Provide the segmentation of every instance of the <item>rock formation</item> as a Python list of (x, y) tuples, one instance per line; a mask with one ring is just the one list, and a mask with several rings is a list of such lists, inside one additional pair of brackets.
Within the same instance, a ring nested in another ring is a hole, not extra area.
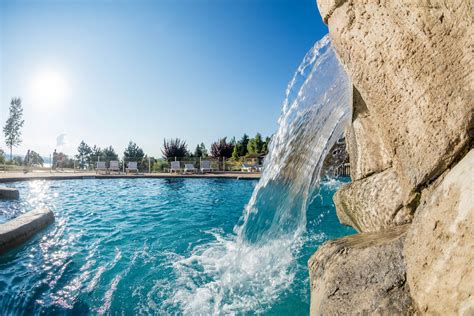
[(447, 315), (453, 312), (462, 315), (474, 315), (474, 153), (472, 149), (445, 177), (427, 197), (417, 210), (417, 215), (408, 234), (405, 244), (405, 252), (408, 280), (414, 298), (420, 311), (432, 314)]
[(403, 259), (403, 242), (408, 226), (397, 226), (383, 232), (363, 233), (330, 241), (323, 245), (311, 259), (309, 264), (312, 294), (311, 314), (336, 315), (346, 312), (348, 314), (372, 314), (382, 312), (386, 314), (401, 314), (412, 310), (412, 303), (406, 279), (406, 271)]
[[(459, 314), (471, 315), (474, 311), (474, 158), (472, 138), (474, 134), (474, 48), (473, 5), (469, 0), (398, 1), (382, 0), (317, 0), (323, 19), (327, 25), (335, 48), (354, 84), (353, 116), (345, 135), (350, 159), (352, 183), (341, 188), (334, 198), (339, 219), (344, 224), (352, 226), (363, 234), (353, 238), (360, 240), (367, 238), (366, 232), (372, 232), (371, 238), (381, 238), (380, 243), (355, 249), (345, 241), (331, 242), (321, 247), (310, 261), (312, 289), (312, 314), (352, 314), (349, 306), (355, 306), (353, 312), (358, 314), (360, 284), (344, 283), (345, 295), (336, 295), (339, 299), (330, 299), (327, 290), (333, 287), (330, 282), (341, 282), (340, 277), (361, 279), (359, 269), (372, 276), (370, 285), (364, 295), (366, 302), (384, 301), (388, 303), (363, 305), (371, 312), (382, 314), (402, 313)], [(386, 267), (374, 264), (369, 267), (359, 260), (359, 252), (363, 253), (366, 262), (389, 261), (400, 280), (407, 280), (410, 303), (397, 291), (383, 291), (388, 284), (376, 275), (383, 275)], [(413, 220), (406, 236), (387, 243), (382, 236)]]

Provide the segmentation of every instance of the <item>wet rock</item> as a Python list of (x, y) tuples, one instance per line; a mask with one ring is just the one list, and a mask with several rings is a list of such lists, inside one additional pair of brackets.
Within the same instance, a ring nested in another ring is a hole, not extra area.
[(414, 312), (408, 286), (406, 282), (406, 271), (403, 256), (403, 242), (408, 226), (402, 225), (382, 232), (357, 234), (327, 242), (310, 258), (309, 263), (311, 286), (311, 315), (370, 315), (374, 314), (383, 315), (408, 315)]
[(385, 228), (408, 223), (412, 220), (411, 210), (403, 205), (402, 192), (397, 175), (394, 169), (389, 169), (360, 180), (344, 185), (338, 190), (334, 196), (334, 201), (338, 218), (341, 223), (353, 227), (360, 232), (371, 232), (381, 230)]

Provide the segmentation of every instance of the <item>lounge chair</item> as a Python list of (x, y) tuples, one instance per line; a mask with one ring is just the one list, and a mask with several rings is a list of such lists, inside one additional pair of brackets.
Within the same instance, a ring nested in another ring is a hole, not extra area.
[(189, 172), (193, 173), (197, 173), (197, 169), (195, 168), (193, 164), (185, 164), (184, 171), (185, 173)]
[(246, 163), (242, 164), (242, 166), (241, 170), (245, 172), (253, 172), (255, 170), (255, 166), (246, 164), (244, 164)]
[(105, 171), (106, 174), (108, 170), (106, 164), (106, 162), (105, 161), (100, 161), (96, 163), (96, 173), (99, 173), (101, 171)]
[(170, 173), (177, 172), (181, 172), (180, 162), (178, 161), (171, 161), (171, 164)]
[(120, 175), (120, 170), (119, 161), (110, 161), (109, 168), (109, 173), (113, 171), (115, 171), (119, 173)]
[(202, 162), (201, 160), (200, 166), (200, 170), (202, 173), (207, 172), (211, 172), (214, 170), (211, 168), (210, 161), (208, 160), (203, 160)]
[(126, 172), (136, 171), (135, 172), (137, 175), (138, 173), (138, 171), (137, 162), (128, 162), (127, 165)]

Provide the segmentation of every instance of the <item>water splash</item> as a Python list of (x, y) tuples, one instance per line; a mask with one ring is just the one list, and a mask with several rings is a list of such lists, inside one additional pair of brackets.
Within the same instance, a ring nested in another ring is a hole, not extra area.
[[(207, 314), (263, 312), (285, 291), (289, 289), (298, 268), (296, 260), (301, 247), (309, 236), (304, 234), (306, 223), (306, 211), (318, 187), (324, 158), (337, 140), (342, 136), (345, 123), (350, 116), (350, 102), (352, 97), (351, 82), (337, 58), (327, 35), (315, 44), (305, 57), (288, 86), (279, 121), (279, 128), (272, 140), (261, 179), (256, 187), (239, 223), (234, 229), (235, 234), (227, 236), (214, 232), (215, 241), (195, 248), (190, 256), (173, 258), (172, 265), (176, 275), (175, 290), (162, 306), (165, 310), (171, 305), (180, 309), (186, 314)], [(162, 284), (156, 287), (164, 289), (170, 287)]]

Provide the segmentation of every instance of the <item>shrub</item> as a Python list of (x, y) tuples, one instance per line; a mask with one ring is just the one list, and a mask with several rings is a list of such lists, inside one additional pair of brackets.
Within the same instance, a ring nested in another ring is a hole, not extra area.
[(211, 155), (216, 158), (221, 158), (225, 157), (226, 158), (230, 158), (232, 155), (234, 147), (231, 143), (227, 143), (227, 139), (228, 138), (224, 137), (211, 145)]
[(162, 154), (164, 159), (170, 159), (176, 157), (187, 157), (189, 154), (186, 142), (181, 140), (178, 138), (174, 139), (172, 139), (168, 140), (164, 139)]

